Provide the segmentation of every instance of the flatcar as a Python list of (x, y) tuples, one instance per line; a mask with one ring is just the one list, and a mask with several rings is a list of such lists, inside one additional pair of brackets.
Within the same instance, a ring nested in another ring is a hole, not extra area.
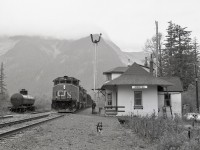
[(53, 86), (52, 105), (52, 109), (54, 109), (60, 111), (69, 112), (73, 112), (79, 109), (85, 108), (89, 102), (87, 101), (91, 101), (91, 97), (89, 96), (88, 96), (87, 92), (83, 87), (79, 85), (79, 80), (73, 77), (63, 76), (65, 77), (59, 77), (53, 80), (54, 86)]
[(11, 96), (10, 101), (11, 101), (12, 107), (8, 108), (10, 109), (10, 111), (18, 112), (33, 111), (35, 110), (35, 105), (34, 107), (35, 99), (33, 96), (28, 95), (28, 91), (24, 89), (23, 89), (18, 93), (16, 93)]

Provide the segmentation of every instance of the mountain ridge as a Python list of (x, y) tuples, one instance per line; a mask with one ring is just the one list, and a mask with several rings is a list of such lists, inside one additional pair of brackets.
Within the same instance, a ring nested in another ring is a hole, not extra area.
[[(4, 51), (0, 56), (0, 62), (4, 62), (5, 66), (5, 70), (6, 78), (7, 88), (10, 94), (17, 92), (20, 88), (25, 88), (30, 91), (33, 95), (48, 95), (50, 98), (53, 84), (52, 82), (56, 77), (65, 75), (77, 77), (81, 81), (81, 85), (88, 90), (90, 94), (93, 87), (93, 74), (94, 52), (94, 47), (89, 36), (75, 40), (70, 40), (51, 38), (46, 38), (35, 36), (15, 36), (13, 37), (0, 38), (0, 51)], [(98, 79), (97, 84), (99, 88), (105, 82), (105, 78), (102, 73), (105, 71), (118, 66), (125, 66), (129, 58), (133, 59), (134, 53), (126, 54), (126, 52), (122, 52), (120, 48), (115, 44), (111, 41), (108, 41), (102, 38), (100, 42), (97, 47), (98, 60), (97, 67), (97, 75)], [(139, 58), (136, 63), (141, 63)], [(4, 46), (1, 46), (1, 43), (4, 43)], [(7, 49), (5, 50), (5, 46)]]

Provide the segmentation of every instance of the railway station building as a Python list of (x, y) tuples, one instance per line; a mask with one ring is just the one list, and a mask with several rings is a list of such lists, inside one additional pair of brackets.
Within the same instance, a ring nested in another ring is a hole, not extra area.
[(119, 115), (117, 116), (125, 115), (139, 115), (143, 116), (150, 115), (154, 113), (158, 116), (172, 117), (176, 114), (182, 116), (182, 100), (181, 93), (183, 92), (182, 83), (178, 77), (155, 77), (153, 74), (153, 69), (140, 65), (134, 62), (131, 66), (125, 67), (118, 67), (110, 70), (103, 73), (106, 78), (106, 82), (102, 85), (102, 90), (104, 90), (105, 96), (105, 115)]

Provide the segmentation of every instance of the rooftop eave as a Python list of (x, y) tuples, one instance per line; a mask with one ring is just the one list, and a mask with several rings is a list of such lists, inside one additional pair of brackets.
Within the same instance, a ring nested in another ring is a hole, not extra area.
[(169, 86), (173, 86), (173, 84), (172, 83), (166, 84), (151, 84), (145, 83), (147, 84), (143, 83), (145, 84), (138, 84), (130, 83), (122, 84), (124, 83), (114, 84), (108, 82), (106, 83), (101, 87), (111, 86), (115, 86), (126, 85), (130, 85), (135, 86), (133, 85), (140, 86), (144, 85), (151, 86), (156, 86), (154, 85), (159, 86), (168, 87)]
[(112, 71), (114, 72), (103, 72), (104, 75), (110, 74), (117, 73), (123, 74), (125, 72), (116, 71)]

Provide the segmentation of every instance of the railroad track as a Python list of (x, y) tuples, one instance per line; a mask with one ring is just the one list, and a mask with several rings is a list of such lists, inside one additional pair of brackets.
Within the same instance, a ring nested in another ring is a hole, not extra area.
[(78, 109), (70, 111), (71, 110), (66, 109), (62, 109), (58, 110), (58, 113), (69, 113), (76, 114), (80, 113), (80, 112), (85, 110), (86, 109), (90, 108), (91, 107), (87, 107), (79, 109)]
[(3, 116), (0, 116), (0, 119), (12, 118), (14, 116), (12, 115), (7, 115)]
[(0, 123), (0, 138), (7, 137), (12, 134), (14, 134), (30, 127), (36, 126), (36, 125), (47, 122), (48, 121), (52, 120), (65, 116), (64, 114), (59, 114), (56, 113), (52, 114), (45, 114), (41, 115), (19, 120), (11, 121), (4, 123)]

